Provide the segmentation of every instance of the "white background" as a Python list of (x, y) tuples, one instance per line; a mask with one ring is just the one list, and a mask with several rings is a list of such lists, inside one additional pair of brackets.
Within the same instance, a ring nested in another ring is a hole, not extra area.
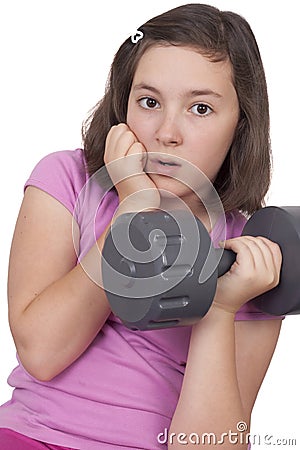
[[(7, 318), (6, 282), (10, 242), (23, 193), (23, 186), (32, 169), (41, 157), (56, 150), (72, 149), (81, 145), (80, 125), (90, 109), (102, 95), (110, 64), (120, 44), (140, 25), (151, 17), (173, 7), (180, 5), (180, 1), (166, 0), (147, 2), (126, 1), (76, 0), (25, 0), (10, 0), (0, 4), (0, 46), (1, 50), (0, 93), (1, 158), (0, 167), (1, 199), (0, 242), (1, 255), (0, 263), (0, 404), (10, 398), (11, 389), (6, 382), (7, 376), (16, 364), (14, 344), (10, 335)], [(299, 45), (299, 27), (296, 0), (272, 1), (207, 0), (207, 3), (242, 14), (250, 23), (258, 41), (265, 66), (268, 83), (271, 111), (271, 130), (274, 158), (274, 171), (273, 180), (267, 205), (300, 205), (298, 156), (299, 148)], [(273, 435), (274, 439), (267, 442), (274, 444), (275, 439), (296, 439), (300, 446), (298, 381), (300, 377), (298, 343), (300, 335), (300, 316), (285, 318), (277, 350), (258, 397), (253, 414), (252, 432)], [(261, 444), (254, 449), (268, 449), (271, 445)], [(285, 444), (284, 448), (297, 448)]]

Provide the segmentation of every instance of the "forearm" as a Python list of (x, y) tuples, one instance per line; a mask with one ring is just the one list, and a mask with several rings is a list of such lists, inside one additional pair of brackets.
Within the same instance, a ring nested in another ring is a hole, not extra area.
[(110, 308), (104, 290), (100, 287), (101, 283), (100, 275), (101, 251), (104, 243), (106, 230), (79, 264), (59, 279), (40, 292), (28, 305), (24, 311), (16, 318), (17, 324), (11, 323), (18, 354), (24, 367), (34, 376), (40, 379), (49, 379), (58, 374), (73, 362), (89, 345), (103, 326), (110, 312)]
[[(175, 433), (173, 444), (169, 443), (169, 449), (183, 448), (176, 438), (182, 432), (188, 436), (196, 432), (200, 439), (206, 433), (213, 433), (217, 440), (222, 438), (222, 434), (230, 431), (237, 432), (237, 423), (241, 421), (248, 422), (241, 400), (236, 372), (234, 314), (220, 309), (214, 306), (202, 320), (193, 327), (186, 369), (180, 396), (170, 429), (169, 434)], [(201, 448), (218, 448), (220, 444), (215, 446), (206, 439)], [(232, 447), (239, 450), (247, 448), (247, 445), (236, 444)], [(230, 448), (230, 442), (225, 435), (226, 448)]]

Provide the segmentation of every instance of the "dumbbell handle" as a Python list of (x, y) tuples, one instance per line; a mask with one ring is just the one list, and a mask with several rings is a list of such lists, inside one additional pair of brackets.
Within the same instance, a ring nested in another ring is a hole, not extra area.
[(216, 256), (219, 261), (218, 266), (218, 277), (220, 277), (230, 270), (230, 268), (235, 261), (236, 259), (236, 253), (230, 250), (224, 249), (215, 249)]

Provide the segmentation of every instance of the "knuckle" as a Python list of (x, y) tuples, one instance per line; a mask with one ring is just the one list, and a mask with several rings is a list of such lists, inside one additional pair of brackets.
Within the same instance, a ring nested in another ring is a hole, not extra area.
[(106, 146), (105, 151), (103, 157), (104, 163), (107, 164), (108, 164), (110, 160), (109, 157), (109, 153), (107, 148)]
[(271, 246), (276, 253), (281, 254), (281, 248), (279, 244), (275, 242), (272, 242)]
[(113, 132), (127, 131), (128, 130), (128, 126), (124, 123), (120, 123), (116, 125), (113, 125), (111, 128), (112, 133)]
[(110, 129), (107, 135), (106, 141), (108, 141), (111, 137), (114, 133), (115, 135), (118, 126), (117, 125), (113, 125)]
[(274, 273), (270, 273), (272, 274), (269, 274), (267, 281), (269, 287), (271, 287), (275, 286), (276, 281), (276, 277)]
[(259, 236), (256, 238), (263, 242), (267, 244), (269, 247), (270, 248), (275, 250), (280, 251), (280, 247), (279, 244), (267, 238), (262, 236)]
[(128, 129), (124, 129), (124, 131), (123, 136), (127, 138), (130, 137), (134, 136), (133, 135), (133, 133)]
[(267, 287), (270, 289), (277, 286), (279, 282), (279, 274), (274, 271), (271, 272), (270, 271), (266, 280), (267, 282)]

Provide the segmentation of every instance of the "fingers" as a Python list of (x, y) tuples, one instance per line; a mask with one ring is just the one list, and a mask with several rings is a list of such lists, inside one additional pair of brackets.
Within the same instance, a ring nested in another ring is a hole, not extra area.
[(144, 146), (137, 139), (135, 135), (126, 124), (122, 123), (112, 127), (107, 136), (104, 160), (106, 167), (113, 182), (116, 184), (127, 178), (132, 176), (144, 174), (143, 168), (144, 169), (147, 159), (147, 152)]
[(104, 158), (106, 168), (112, 182), (118, 191), (119, 201), (122, 206), (118, 211), (122, 213), (126, 211), (136, 211), (148, 209), (157, 209), (160, 205), (160, 194), (156, 186), (149, 176), (143, 171), (147, 160), (147, 152), (145, 147), (140, 143), (135, 135), (126, 124), (122, 123), (112, 127), (107, 135)]
[(120, 124), (113, 126), (110, 130), (108, 134), (106, 139), (105, 162), (106, 163), (110, 162), (116, 159), (122, 158), (126, 155), (128, 151), (134, 143), (138, 142), (136, 137), (126, 124), (120, 122)]
[(224, 247), (237, 253), (236, 263), (232, 267), (232, 271), (243, 272), (247, 271), (249, 278), (253, 278), (255, 283), (255, 278), (259, 279), (263, 279), (267, 286), (275, 287), (279, 281), (282, 258), (280, 247), (275, 243), (264, 237), (241, 236), (241, 237), (225, 241)]
[(258, 258), (263, 258), (265, 262), (265, 265), (269, 265), (271, 261), (272, 262), (279, 267), (282, 261), (282, 256), (280, 246), (276, 243), (264, 237), (260, 236), (256, 237), (250, 236), (240, 236), (242, 237), (226, 240), (226, 248), (229, 248), (237, 252), (239, 248), (248, 248), (248, 251), (252, 250), (254, 256), (256, 254)]
[(276, 280), (275, 278), (276, 285), (279, 283), (280, 271), (282, 263), (282, 255), (280, 247), (278, 244), (264, 237), (257, 237), (256, 239), (263, 245), (267, 247), (267, 251), (263, 253), (265, 260), (267, 266), (271, 266), (272, 263), (274, 265), (273, 266), (277, 275)]

